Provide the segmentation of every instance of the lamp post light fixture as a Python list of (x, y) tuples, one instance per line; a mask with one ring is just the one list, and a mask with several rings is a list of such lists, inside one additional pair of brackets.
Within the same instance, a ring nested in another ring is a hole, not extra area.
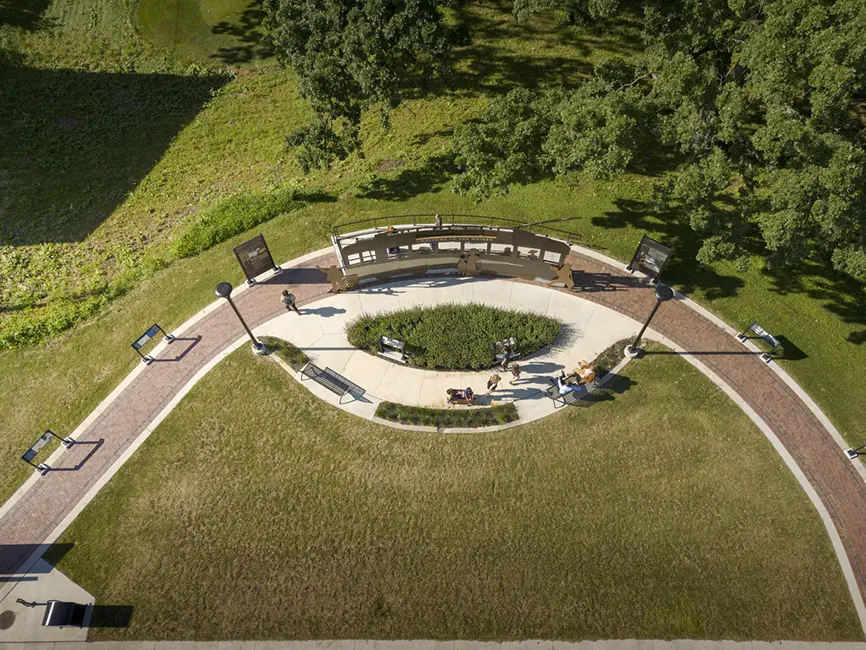
[(231, 293), (233, 289), (232, 285), (227, 282), (220, 282), (215, 289), (215, 296), (225, 298), (234, 311), (249, 337), (251, 341), (253, 352), (258, 355), (264, 355), (267, 350), (264, 344), (256, 339), (252, 332), (244, 320), (231, 297)]
[(655, 288), (655, 296), (657, 301), (641, 329), (632, 343), (625, 348), (625, 354), (631, 358), (636, 358), (641, 353), (641, 349), (638, 347), (642, 337), (661, 304), (674, 298), (674, 292), (669, 286), (661, 284), (657, 284)]

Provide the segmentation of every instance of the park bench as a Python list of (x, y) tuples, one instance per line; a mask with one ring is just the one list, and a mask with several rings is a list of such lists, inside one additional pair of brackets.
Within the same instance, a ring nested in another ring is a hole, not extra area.
[(781, 342), (775, 337), (770, 334), (756, 322), (752, 322), (744, 331), (736, 335), (737, 339), (744, 343), (748, 340), (747, 334), (750, 330), (771, 347), (770, 353), (762, 353), (760, 358), (769, 364), (773, 357), (782, 346)]
[(387, 358), (400, 363), (407, 363), (405, 351), (406, 342), (396, 339), (384, 336), (380, 336), (379, 345), (379, 356)]
[(597, 379), (583, 386), (583, 390), (579, 391), (569, 391), (564, 395), (560, 394), (558, 386), (554, 384), (545, 389), (545, 394), (555, 402), (560, 401), (565, 406), (570, 406), (585, 407), (597, 400), (591, 399), (599, 393), (601, 386)]
[(343, 398), (342, 397), (348, 394), (354, 397), (362, 395), (366, 391), (338, 373), (329, 368), (322, 369), (309, 361), (301, 370), (301, 375), (307, 377)]

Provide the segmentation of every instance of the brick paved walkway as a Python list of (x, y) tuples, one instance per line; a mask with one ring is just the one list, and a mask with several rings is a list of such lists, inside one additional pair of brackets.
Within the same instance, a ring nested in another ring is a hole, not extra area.
[[(77, 444), (63, 454), (52, 470), (38, 480), (0, 520), (0, 575), (14, 573), (52, 532), (133, 442), (139, 437), (179, 390), (210, 360), (245, 333), (228, 305), (222, 305), (194, 324), (160, 354), (153, 363), (137, 376), (115, 400), (77, 439)], [(329, 266), (336, 263), (334, 254), (305, 262), (304, 268), (288, 268), (267, 281), (242, 292), (235, 297), (236, 305), (252, 328), (284, 312), (279, 297), (285, 285), (289, 283), (300, 305), (328, 296), (330, 285), (315, 265)]]
[[(861, 593), (866, 600), (866, 484), (830, 434), (803, 402), (768, 365), (729, 334), (681, 301), (673, 300), (662, 306), (653, 320), (652, 329), (665, 336), (698, 358), (741, 396), (752, 409), (757, 412), (790, 453), (815, 489), (828, 511), (838, 531), (853, 569)], [(618, 270), (583, 255), (573, 254), (568, 258), (573, 267), (585, 273), (581, 296), (604, 305), (642, 322), (655, 304), (654, 288)]]
[[(63, 454), (56, 470), (39, 480), (0, 520), (0, 545), (7, 545), (0, 564), (0, 573), (14, 573), (36, 545), (43, 542), (188, 381), (215, 356), (244, 334), (242, 328), (226, 304), (222, 305), (192, 325), (125, 389), (118, 398), (78, 438), (79, 444)], [(729, 385), (755, 410), (788, 449), (823, 501), (841, 537), (862, 595), (866, 596), (866, 486), (834, 440), (809, 409), (767, 365), (717, 325), (678, 300), (663, 305), (652, 324), (654, 329), (697, 357)], [(652, 287), (594, 259), (575, 253), (569, 258), (574, 268), (581, 270), (582, 296), (642, 322), (655, 302)], [(328, 295), (324, 274), (314, 269), (316, 265), (328, 266), (336, 262), (331, 254), (306, 262), (303, 268), (288, 269), (270, 280), (240, 294), (235, 301), (252, 328), (284, 312), (278, 294), (288, 283), (302, 305)]]

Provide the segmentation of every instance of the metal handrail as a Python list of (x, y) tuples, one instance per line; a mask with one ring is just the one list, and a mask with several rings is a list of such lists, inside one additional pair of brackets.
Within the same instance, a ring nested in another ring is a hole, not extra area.
[[(529, 230), (544, 230), (555, 233), (571, 243), (579, 240), (579, 233), (549, 227), (543, 224), (573, 220), (577, 217), (546, 220), (535, 222), (523, 222), (507, 218), (468, 214), (445, 214), (439, 213), (438, 216), (443, 220), (443, 226), (450, 218), (450, 226), (461, 225), (455, 222), (455, 218), (464, 219), (471, 219), (488, 222), (491, 227), (495, 227), (499, 223), (510, 224), (512, 228), (519, 228)], [(379, 222), (412, 219), (412, 226), (431, 226), (431, 223), (417, 224), (418, 218), (433, 219), (438, 215), (434, 213), (424, 213), (422, 214), (388, 215), (353, 221), (334, 225), (331, 232), (337, 241), (346, 231), (347, 227), (356, 227), (363, 224), (372, 224), (373, 228), (379, 227)]]

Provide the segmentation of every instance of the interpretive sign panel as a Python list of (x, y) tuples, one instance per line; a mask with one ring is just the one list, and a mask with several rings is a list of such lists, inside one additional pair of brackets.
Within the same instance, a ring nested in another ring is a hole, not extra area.
[(156, 323), (151, 328), (132, 344), (133, 349), (138, 351), (159, 332), (162, 330)]
[(47, 445), (51, 440), (53, 436), (52, 432), (46, 431), (25, 453), (21, 458), (26, 462), (31, 463), (32, 459), (37, 455), (39, 451)]
[(252, 282), (255, 277), (269, 270), (277, 270), (270, 252), (262, 234), (234, 248), (234, 252), (245, 275), (248, 282)]
[(46, 464), (42, 463), (38, 465), (32, 461), (40, 451), (51, 441), (52, 437), (61, 440), (62, 444), (69, 449), (75, 442), (70, 438), (62, 438), (49, 429), (46, 430), (31, 446), (21, 457), (22, 460), (35, 468), (43, 475), (50, 469)]
[(174, 340), (174, 336), (166, 335), (163, 329), (158, 324), (154, 324), (142, 335), (134, 342), (130, 346), (142, 357), (142, 361), (146, 363), (152, 362), (152, 357), (149, 355), (145, 355), (141, 352), (141, 348), (154, 338), (156, 334), (161, 332), (165, 336), (167, 341), (170, 342)]
[(632, 260), (627, 269), (631, 271), (637, 269), (654, 279), (658, 280), (661, 274), (668, 262), (674, 249), (664, 245), (644, 235)]

